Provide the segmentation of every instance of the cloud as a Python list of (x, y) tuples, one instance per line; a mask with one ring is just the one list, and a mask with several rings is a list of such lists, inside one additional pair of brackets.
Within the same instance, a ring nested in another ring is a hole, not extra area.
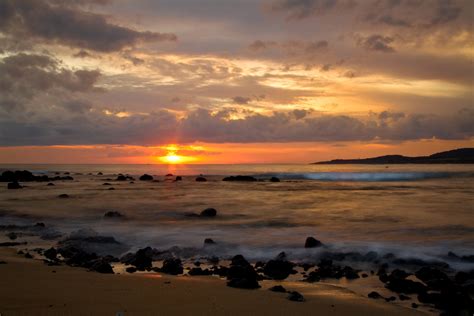
[(238, 119), (229, 119), (228, 113), (233, 109), (227, 109), (222, 113), (201, 109), (188, 112), (187, 117), (179, 118), (174, 114), (165, 110), (144, 114), (132, 114), (122, 117), (79, 104), (70, 104), (75, 111), (74, 116), (64, 112), (55, 118), (45, 114), (13, 120), (9, 117), (0, 117), (0, 146), (23, 145), (55, 145), (102, 144), (153, 145), (171, 143), (190, 143), (198, 141), (219, 143), (286, 142), (339, 141), (369, 141), (373, 140), (398, 141), (436, 138), (441, 139), (468, 139), (474, 137), (474, 110), (465, 108), (451, 116), (440, 116), (429, 114), (409, 114), (398, 112), (388, 112), (375, 113), (362, 117), (333, 114), (323, 114), (302, 109), (285, 112), (273, 112), (270, 116), (248, 111), (245, 117)]
[(356, 2), (352, 0), (277, 0), (269, 5), (269, 10), (276, 12), (281, 12), (285, 13), (288, 20), (293, 20), (304, 19), (313, 16), (323, 15), (336, 10), (337, 9), (351, 9), (356, 6)]
[[(118, 51), (128, 47), (133, 46), (140, 42), (167, 41), (174, 41), (178, 38), (174, 34), (151, 32), (142, 32), (108, 22), (105, 16), (83, 10), (76, 5), (72, 5), (66, 1), (44, 1), (24, 0), (20, 1), (4, 0), (1, 5), (0, 30), (5, 35), (27, 39), (39, 39), (46, 42), (102, 52), (109, 52)], [(90, 3), (90, 1), (82, 1), (78, 4)]]
[(243, 105), (244, 104), (248, 104), (251, 100), (252, 99), (248, 97), (236, 96), (237, 97), (233, 97), (232, 99), (234, 103)]
[(395, 49), (389, 45), (395, 40), (392, 37), (380, 35), (379, 34), (375, 34), (367, 37), (362, 37), (357, 40), (357, 42), (358, 46), (362, 47), (369, 51), (375, 51), (379, 52), (390, 53), (395, 52)]

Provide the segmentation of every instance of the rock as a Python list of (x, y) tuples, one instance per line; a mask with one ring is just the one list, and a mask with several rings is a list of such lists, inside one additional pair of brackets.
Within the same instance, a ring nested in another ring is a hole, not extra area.
[(160, 271), (167, 274), (175, 275), (182, 274), (183, 272), (183, 268), (181, 260), (177, 258), (172, 258), (164, 260), (163, 265)]
[(368, 296), (369, 298), (376, 299), (380, 299), (384, 297), (378, 293), (379, 292), (373, 291), (369, 293)]
[(386, 303), (387, 302), (391, 302), (396, 300), (396, 297), (395, 296), (391, 296), (387, 298), (385, 298)]
[(12, 232), (8, 233), (6, 235), (10, 240), (14, 240), (18, 238), (16, 237), (18, 237), (16, 233)]
[(268, 289), (271, 291), (276, 292), (285, 293), (287, 292), (285, 288), (284, 287), (280, 285), (275, 285), (277, 286), (274, 286)]
[(368, 276), (368, 274), (366, 273), (362, 273), (361, 276), (363, 278), (367, 278)]
[(103, 186), (111, 186), (111, 183), (105, 182), (107, 183), (103, 183)]
[(153, 180), (153, 176), (147, 174), (143, 174), (145, 175), (140, 176), (139, 180), (144, 181), (151, 181)]
[(452, 284), (452, 282), (448, 276), (443, 272), (438, 269), (430, 267), (423, 267), (417, 271), (415, 275), (418, 279), (422, 281), (430, 288), (434, 290), (440, 290), (446, 287), (450, 287)]
[(200, 216), (203, 217), (214, 217), (218, 214), (217, 213), (216, 209), (212, 208), (206, 208), (205, 210), (201, 211)]
[(175, 181), (182, 181), (182, 177), (180, 176), (176, 176)]
[(296, 291), (291, 291), (293, 292), (289, 292), (289, 294), (287, 298), (288, 300), (298, 302), (303, 302), (305, 301), (304, 297), (300, 293)]
[(1, 242), (0, 245), (0, 247), (12, 247), (20, 245), (24, 245), (28, 243), (26, 242)]
[(196, 177), (195, 181), (198, 182), (206, 182), (207, 180), (206, 178), (202, 176), (197, 176), (199, 177)]
[(25, 258), (32, 259), (33, 257), (28, 251), (24, 256)]
[(134, 273), (138, 270), (136, 268), (132, 266), (133, 267), (128, 267), (126, 268), (126, 272), (130, 273)]
[(361, 278), (360, 277), (357, 272), (357, 271), (352, 268), (348, 266), (345, 266), (342, 270), (343, 276), (350, 280)]
[(91, 262), (90, 263), (89, 269), (92, 271), (107, 274), (114, 274), (113, 268), (112, 267), (108, 261), (103, 258), (99, 258), (95, 260), (94, 260)]
[(115, 190), (115, 188), (111, 187), (109, 188), (107, 189), (109, 190)]
[(188, 273), (188, 274), (193, 276), (202, 275), (212, 275), (212, 272), (210, 270), (206, 269), (203, 270), (202, 268), (198, 267), (193, 267)]
[(45, 251), (44, 251), (43, 255), (48, 259), (51, 260), (55, 260), (57, 259), (57, 255), (58, 253), (56, 249), (52, 247), (51, 248)]
[(263, 269), (264, 274), (275, 280), (282, 280), (287, 278), (294, 270), (293, 271), (294, 264), (284, 259), (278, 259), (278, 258), (275, 260), (269, 260), (265, 265)]
[(323, 244), (318, 240), (313, 237), (307, 237), (306, 241), (305, 242), (305, 248), (314, 248), (323, 246)]
[(412, 294), (417, 294), (421, 293), (426, 292), (427, 289), (426, 286), (419, 282), (414, 281), (407, 279), (391, 279), (386, 285), (385, 287), (397, 293)]
[(132, 177), (127, 175), (119, 174), (117, 178), (116, 177), (116, 181), (133, 181), (136, 180)]
[(401, 301), (410, 300), (411, 298), (411, 297), (401, 294), (400, 293), (399, 298)]
[(145, 247), (147, 248), (140, 249), (134, 254), (130, 253), (124, 256), (120, 259), (121, 262), (126, 264), (133, 265), (140, 271), (143, 271), (152, 267), (152, 263), (153, 249), (150, 247)]
[(167, 176), (165, 177), (171, 177), (174, 175), (170, 173), (169, 173), (165, 175)]
[(102, 176), (104, 174), (102, 172), (98, 172), (97, 175)]
[(206, 238), (204, 241), (204, 245), (213, 245), (217, 243), (212, 239), (210, 238)]
[(64, 199), (69, 198), (69, 195), (67, 194), (61, 194), (57, 196), (59, 197), (58, 198)]
[(242, 288), (247, 289), (255, 289), (261, 287), (258, 283), (258, 276), (255, 270), (245, 258), (241, 255), (237, 255), (232, 258), (232, 260), (227, 272), (227, 285), (230, 287)]
[(24, 187), (22, 186), (17, 182), (10, 182), (12, 183), (8, 183), (7, 186), (8, 189), (21, 189)]
[(280, 182), (280, 179), (276, 177), (271, 177), (270, 180), (270, 182)]
[(252, 182), (257, 181), (257, 179), (251, 176), (248, 176), (238, 175), (236, 176), (231, 176), (223, 178), (222, 182), (223, 181), (237, 181)]
[(116, 211), (109, 211), (104, 214), (104, 218), (124, 218), (124, 214), (123, 216), (120, 212)]
[(45, 224), (41, 222), (39, 222), (35, 224), (34, 227), (39, 227), (44, 228), (45, 226)]
[(55, 186), (55, 184), (51, 182), (46, 185), (48, 186)]

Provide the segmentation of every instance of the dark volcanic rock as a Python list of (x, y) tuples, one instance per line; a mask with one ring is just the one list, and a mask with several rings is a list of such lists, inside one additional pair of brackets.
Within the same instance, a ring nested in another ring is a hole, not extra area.
[(280, 285), (275, 285), (277, 286), (274, 286), (268, 289), (271, 291), (276, 292), (285, 293), (287, 292), (285, 288), (284, 287)]
[(69, 195), (67, 194), (61, 194), (57, 196), (59, 197), (58, 198), (64, 199), (69, 198)]
[(97, 258), (99, 259), (93, 260), (91, 261), (89, 267), (90, 270), (96, 272), (107, 274), (113, 274), (114, 272), (112, 267), (108, 261), (106, 259), (102, 258)]
[(134, 267), (132, 265), (131, 267), (127, 267), (126, 270), (126, 272), (130, 273), (134, 273), (138, 270)]
[(116, 177), (116, 181), (133, 181), (136, 180), (132, 177), (127, 175), (119, 174), (117, 178)]
[(193, 276), (202, 275), (212, 275), (212, 271), (211, 271), (207, 269), (203, 269), (199, 267), (193, 267), (188, 273), (188, 274)]
[(204, 241), (204, 245), (213, 245), (217, 243), (212, 239), (210, 238), (206, 238)]
[(153, 180), (153, 176), (147, 174), (143, 174), (145, 175), (140, 176), (139, 180), (144, 181), (149, 181)]
[(138, 270), (143, 271), (152, 267), (152, 263), (153, 249), (150, 247), (145, 247), (147, 248), (140, 249), (134, 254), (131, 253), (127, 254), (120, 259), (121, 262), (127, 264), (135, 266)]
[(55, 184), (51, 182), (46, 185), (48, 186), (55, 186)]
[(202, 176), (197, 176), (199, 177), (196, 177), (195, 181), (200, 182), (206, 182), (207, 180), (206, 178)]
[(248, 289), (255, 289), (261, 287), (258, 283), (258, 276), (255, 270), (245, 258), (241, 255), (237, 255), (232, 258), (230, 267), (227, 272), (227, 285), (231, 287), (241, 288)]
[(293, 269), (294, 265), (292, 262), (285, 260), (285, 256), (281, 256), (281, 257), (274, 260), (269, 260), (265, 265), (263, 269), (264, 274), (275, 280), (281, 280), (286, 279), (289, 275), (293, 273), (294, 271)]
[(125, 216), (120, 213), (121, 212), (115, 211), (109, 211), (104, 214), (104, 218), (122, 218)]
[(324, 245), (318, 240), (313, 237), (307, 237), (306, 241), (305, 242), (305, 248), (311, 248), (320, 247)]
[(52, 248), (49, 249), (44, 251), (43, 255), (48, 259), (51, 260), (55, 260), (57, 259), (57, 255), (58, 253), (56, 249), (52, 247)]
[(422, 293), (427, 291), (427, 290), (426, 286), (419, 282), (414, 281), (406, 279), (390, 279), (386, 285), (386, 289), (387, 288), (397, 293), (412, 294), (417, 294)]
[(16, 233), (12, 232), (8, 233), (6, 235), (10, 240), (14, 240), (18, 238), (16, 237), (18, 237)]
[(212, 208), (206, 208), (205, 210), (201, 211), (200, 216), (203, 217), (214, 217), (218, 214), (217, 213), (216, 209)]
[(177, 258), (172, 258), (164, 260), (163, 265), (160, 271), (167, 274), (175, 275), (182, 274), (183, 272), (183, 268), (181, 260)]
[(11, 182), (7, 184), (7, 188), (10, 189), (21, 189), (24, 187), (22, 186), (17, 182)]
[(430, 267), (423, 267), (418, 270), (415, 274), (417, 278), (424, 282), (429, 288), (436, 290), (440, 290), (444, 288), (452, 286), (452, 282), (448, 276), (443, 272), (438, 269)]
[(296, 291), (291, 291), (293, 292), (289, 292), (289, 294), (287, 298), (288, 300), (298, 302), (303, 302), (305, 301), (304, 297), (300, 293)]
[(235, 181), (252, 182), (257, 181), (257, 179), (251, 176), (239, 175), (235, 176), (231, 176), (223, 178), (222, 182), (223, 181)]
[(73, 180), (72, 176), (66, 176), (62, 177), (58, 176), (51, 178), (46, 175), (36, 176), (30, 172), (25, 170), (22, 171), (18, 170), (16, 171), (4, 171), (0, 176), (0, 182), (31, 182), (35, 181), (40, 182), (45, 182), (59, 180)]
[(182, 177), (180, 176), (176, 176), (175, 181), (182, 181)]
[(270, 182), (280, 182), (280, 179), (276, 177), (271, 177), (270, 180)]
[(20, 245), (24, 245), (28, 243), (26, 242), (2, 242), (1, 244), (0, 242), (0, 247), (11, 247)]
[(379, 292), (373, 291), (369, 293), (368, 296), (370, 298), (375, 299), (379, 299), (384, 297), (378, 293)]

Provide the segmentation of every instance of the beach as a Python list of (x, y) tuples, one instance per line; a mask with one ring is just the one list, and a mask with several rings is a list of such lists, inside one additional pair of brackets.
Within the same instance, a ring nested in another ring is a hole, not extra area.
[(18, 177), (18, 182), (7, 182), (0, 190), (0, 262), (1, 289), (0, 313), (7, 315), (16, 314), (128, 315), (159, 314), (246, 315), (250, 314), (307, 315), (316, 313), (342, 315), (401, 315), (446, 313), (460, 316), (472, 308), (473, 261), (472, 248), (474, 238), (471, 213), (473, 168), (469, 166), (396, 166), (335, 166), (272, 165), (250, 166), (196, 166), (192, 167), (134, 166), (39, 165), (35, 166), (17, 166), (15, 170), (32, 170), (13, 173), (4, 170), (2, 180)]
[(177, 277), (162, 275), (106, 275), (88, 272), (84, 269), (64, 266), (46, 266), (37, 260), (27, 259), (17, 255), (13, 249), (1, 249), (0, 260), (8, 263), (0, 265), (0, 315), (171, 315), (347, 315), (421, 315), (425, 313), (380, 301), (371, 300), (339, 287), (320, 285), (315, 285), (312, 290), (303, 291), (307, 301), (301, 303), (288, 301), (284, 294), (271, 292), (265, 289), (253, 290), (245, 290), (226, 287), (224, 281), (210, 277)]

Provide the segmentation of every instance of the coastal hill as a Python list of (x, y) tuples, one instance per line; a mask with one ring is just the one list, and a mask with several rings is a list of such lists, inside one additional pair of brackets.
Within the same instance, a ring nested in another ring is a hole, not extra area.
[(457, 164), (465, 164), (474, 163), (474, 148), (461, 148), (453, 150), (437, 153), (427, 156), (410, 157), (399, 155), (388, 155), (370, 158), (358, 159), (338, 159), (313, 163), (314, 164), (446, 164), (450, 163)]

